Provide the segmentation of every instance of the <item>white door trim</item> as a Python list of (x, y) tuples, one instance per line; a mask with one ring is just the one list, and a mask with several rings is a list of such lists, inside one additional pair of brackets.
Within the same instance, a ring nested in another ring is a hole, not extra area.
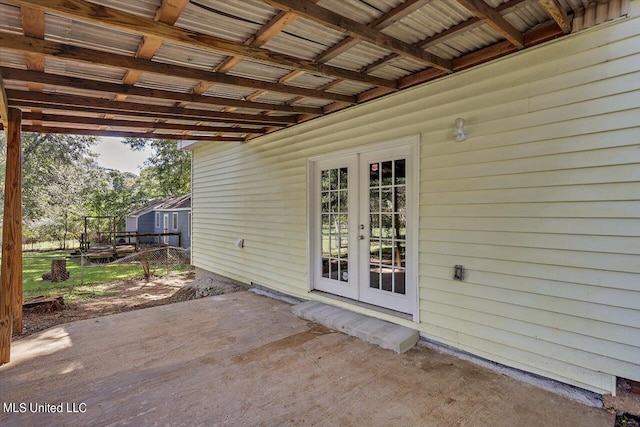
[(317, 225), (314, 225), (319, 207), (316, 198), (318, 180), (316, 176), (317, 162), (330, 159), (337, 159), (352, 155), (356, 155), (402, 146), (410, 146), (411, 156), (414, 161), (412, 167), (408, 168), (407, 180), (413, 183), (411, 195), (407, 194), (414, 201), (409, 208), (413, 219), (413, 234), (414, 238), (407, 242), (407, 251), (412, 253), (413, 259), (410, 266), (407, 262), (407, 279), (412, 279), (414, 284), (410, 297), (413, 303), (411, 314), (414, 322), (420, 322), (419, 299), (419, 198), (420, 139), (421, 135), (417, 134), (396, 139), (354, 147), (307, 158), (307, 234), (308, 239), (307, 258), (308, 262), (307, 289), (310, 293), (314, 289), (314, 279), (317, 269), (314, 249), (318, 243), (317, 230)]

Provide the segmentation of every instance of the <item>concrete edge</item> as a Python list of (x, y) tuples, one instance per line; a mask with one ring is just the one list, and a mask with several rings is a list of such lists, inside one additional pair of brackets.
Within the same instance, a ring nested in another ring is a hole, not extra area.
[(597, 393), (532, 373), (527, 372), (490, 361), (481, 357), (442, 343), (421, 337), (417, 345), (422, 345), (443, 354), (449, 355), (472, 363), (540, 388), (557, 394), (587, 406), (599, 408), (603, 408), (602, 396)]
[(292, 305), (296, 305), (306, 301), (305, 300), (297, 298), (291, 296), (256, 284), (252, 282), (251, 287), (247, 290), (258, 295), (264, 296), (287, 303)]

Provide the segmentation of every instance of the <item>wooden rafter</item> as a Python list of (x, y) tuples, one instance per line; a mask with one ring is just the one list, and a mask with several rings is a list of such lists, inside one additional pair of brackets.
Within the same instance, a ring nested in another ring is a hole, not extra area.
[(0, 118), (5, 130), (8, 129), (9, 112), (8, 101), (4, 83), (4, 79), (2, 74), (0, 71)]
[(571, 19), (565, 10), (560, 4), (557, 0), (539, 0), (539, 2), (545, 9), (549, 15), (558, 25), (565, 33), (569, 33), (571, 26)]
[(322, 25), (344, 33), (354, 38), (365, 41), (436, 68), (447, 71), (451, 71), (451, 61), (437, 56), (415, 46), (390, 36), (352, 19), (316, 5), (305, 0), (262, 0), (263, 2), (279, 9), (297, 14)]
[(119, 94), (130, 96), (136, 96), (149, 98), (209, 105), (228, 106), (242, 108), (304, 114), (321, 114), (322, 110), (318, 108), (271, 104), (225, 98), (184, 93), (109, 83), (91, 80), (64, 76), (33, 71), (28, 71), (4, 67), (0, 67), (0, 71), (7, 80), (27, 81), (72, 88)]
[(94, 110), (108, 110), (112, 112), (151, 113), (171, 118), (183, 118), (199, 120), (209, 120), (244, 123), (255, 123), (273, 125), (282, 125), (296, 122), (296, 118), (292, 116), (268, 116), (248, 114), (229, 113), (170, 106), (161, 106), (123, 101), (113, 101), (106, 99), (72, 95), (38, 93), (16, 90), (7, 90), (6, 94), (11, 103), (17, 106), (23, 106), (47, 108), (54, 106), (63, 110), (69, 107), (81, 107), (90, 112)]
[(497, 32), (514, 45), (519, 48), (525, 47), (522, 33), (519, 31), (503, 18), (501, 14), (482, 0), (455, 0), (477, 17), (485, 22)]
[(145, 72), (196, 80), (203, 80), (213, 83), (217, 83), (247, 88), (262, 89), (274, 92), (352, 103), (356, 102), (356, 97), (343, 95), (311, 89), (297, 87), (228, 75), (191, 68), (162, 63), (111, 53), (107, 55), (103, 52), (44, 40), (39, 40), (17, 35), (0, 32), (0, 48), (23, 52), (33, 52), (72, 61), (77, 61), (85, 63), (139, 70)]
[(93, 4), (83, 0), (12, 0), (21, 5), (29, 5), (43, 10), (47, 12), (73, 19), (144, 36), (159, 38), (182, 46), (201, 49), (206, 51), (248, 58), (263, 63), (287, 68), (300, 69), (306, 71), (384, 87), (396, 88), (396, 82), (394, 81), (360, 73), (345, 69), (307, 61), (290, 55), (273, 52), (268, 50), (254, 47), (208, 35), (189, 31), (107, 7)]
[(264, 128), (239, 127), (225, 126), (209, 126), (205, 124), (197, 125), (190, 125), (186, 124), (135, 120), (107, 119), (101, 118), (59, 114), (30, 113), (26, 112), (22, 114), (23, 121), (31, 121), (34, 125), (34, 121), (45, 122), (60, 123), (70, 125), (89, 125), (111, 127), (141, 129), (182, 130), (213, 133), (240, 134), (263, 134), (267, 132)]
[(28, 132), (52, 134), (66, 134), (77, 135), (100, 136), (128, 138), (128, 137), (139, 138), (160, 139), (183, 140), (217, 141), (222, 142), (244, 142), (246, 138), (240, 137), (234, 137), (214, 135), (202, 135), (166, 134), (151, 132), (117, 131), (105, 130), (95, 130), (83, 128), (58, 127), (54, 126), (27, 125), (23, 125), (21, 129), (24, 132)]
[[(42, 10), (36, 9), (26, 5), (21, 7), (21, 21), (24, 35), (33, 38), (44, 39), (45, 24), (44, 13)], [(44, 71), (45, 67), (45, 60), (43, 55), (31, 53), (25, 54), (27, 67), (27, 70)], [(29, 82), (28, 85), (29, 90), (38, 92), (42, 92), (42, 85), (37, 83)]]

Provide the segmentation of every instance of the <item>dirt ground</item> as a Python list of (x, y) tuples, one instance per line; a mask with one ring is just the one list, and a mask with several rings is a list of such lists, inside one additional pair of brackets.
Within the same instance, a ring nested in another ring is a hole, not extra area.
[(193, 293), (182, 292), (178, 293), (181, 288), (193, 281), (193, 273), (187, 273), (153, 278), (148, 282), (142, 279), (132, 279), (110, 282), (94, 286), (97, 293), (103, 293), (107, 295), (71, 301), (65, 301), (65, 310), (46, 313), (25, 311), (23, 315), (24, 327), (22, 334), (14, 337), (14, 339), (19, 339), (60, 324), (133, 310), (189, 300), (194, 298)]

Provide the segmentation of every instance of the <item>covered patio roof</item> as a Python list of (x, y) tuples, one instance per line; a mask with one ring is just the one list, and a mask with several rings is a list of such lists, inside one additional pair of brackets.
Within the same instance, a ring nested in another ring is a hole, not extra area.
[[(469, 68), (571, 32), (571, 20), (589, 10), (588, 0), (151, 0), (0, 0), (0, 114), (6, 129), (8, 107), (22, 109), (22, 131), (90, 135), (220, 141), (244, 141)], [(619, 16), (625, 0), (591, 5), (593, 13), (585, 18), (600, 21)]]
[(421, 84), (444, 77), (583, 28), (627, 14), (629, 0), (598, 1), (584, 0), (126, 0), (0, 0), (0, 118), (7, 140), (0, 296), (0, 364), (8, 362), (11, 332), (22, 331), (21, 190), (21, 132), (212, 141), (242, 142)]

